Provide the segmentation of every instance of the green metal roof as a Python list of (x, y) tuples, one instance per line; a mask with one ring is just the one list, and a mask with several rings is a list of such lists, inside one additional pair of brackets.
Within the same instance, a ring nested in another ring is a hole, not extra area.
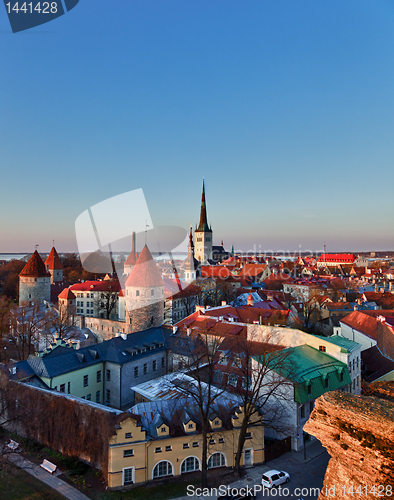
[[(280, 364), (276, 364), (275, 371), (292, 382), (294, 385), (294, 400), (299, 403), (303, 403), (316, 398), (328, 391), (339, 389), (351, 383), (351, 379), (346, 364), (308, 345), (303, 345), (286, 349), (281, 352), (283, 359), (283, 368)], [(258, 362), (260, 358), (255, 358)]]
[(330, 337), (324, 337), (324, 340), (336, 345), (345, 350), (341, 352), (351, 352), (361, 346), (360, 345), (360, 344), (356, 342), (350, 340), (339, 335), (334, 335)]

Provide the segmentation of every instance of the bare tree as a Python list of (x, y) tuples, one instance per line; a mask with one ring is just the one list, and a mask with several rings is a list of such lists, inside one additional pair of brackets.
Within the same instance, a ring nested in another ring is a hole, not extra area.
[(68, 340), (77, 337), (80, 332), (77, 322), (76, 310), (75, 306), (71, 307), (60, 303), (58, 309), (52, 308), (47, 314), (47, 320), (45, 325), (48, 337), (53, 341), (54, 338)]
[(11, 304), (9, 300), (5, 296), (1, 296), (0, 299), (0, 360), (3, 361), (7, 359), (7, 343), (10, 326), (10, 316)]
[(222, 338), (210, 335), (207, 331), (200, 330), (198, 334), (194, 335), (189, 334), (187, 364), (184, 372), (193, 377), (193, 382), (191, 382), (189, 377), (185, 377), (180, 371), (178, 378), (172, 382), (182, 397), (192, 402), (194, 406), (198, 409), (199, 419), (201, 424), (202, 442), (202, 461), (201, 480), (203, 488), (207, 486), (208, 454), (208, 445), (211, 431), (209, 420), (214, 411), (215, 404), (224, 391), (215, 387), (212, 382), (217, 355)]
[(292, 385), (289, 381), (279, 374), (286, 370), (290, 375), (292, 368), (289, 362), (289, 356), (280, 343), (280, 337), (272, 330), (265, 329), (263, 336), (259, 336), (259, 341), (249, 340), (243, 336), (235, 338), (226, 338), (221, 345), (221, 349), (226, 352), (225, 363), (220, 360), (217, 366), (223, 373), (223, 379), (226, 379), (227, 387), (233, 386), (233, 390), (240, 396), (240, 405), (244, 410), (239, 416), (241, 420), (234, 468), (237, 475), (241, 474), (241, 461), (246, 437), (250, 427), (264, 424), (264, 428), (269, 428), (279, 433), (288, 431), (286, 420), (286, 403), (289, 398), (288, 388)]
[(106, 285), (105, 289), (100, 291), (95, 299), (95, 306), (97, 310), (99, 315), (103, 315), (105, 319), (110, 319), (113, 311), (117, 307), (120, 288), (119, 282), (115, 280), (109, 281), (103, 281)]
[(15, 348), (19, 360), (24, 360), (39, 347), (40, 342), (47, 333), (47, 325), (49, 320), (48, 311), (41, 309), (38, 303), (34, 302), (31, 304), (24, 304), (20, 306), (12, 308), (10, 312), (10, 325), (9, 338)]

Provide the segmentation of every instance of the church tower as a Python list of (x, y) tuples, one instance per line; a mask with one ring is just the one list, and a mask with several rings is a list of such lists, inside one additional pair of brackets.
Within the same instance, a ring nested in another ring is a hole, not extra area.
[(51, 277), (51, 283), (62, 282), (63, 280), (63, 267), (57, 252), (53, 246), (45, 262), (46, 271), (50, 273)]
[(50, 302), (50, 289), (51, 275), (46, 270), (45, 264), (36, 249), (32, 256), (24, 267), (19, 275), (19, 305), (23, 305), (23, 303), (30, 303), (34, 301), (41, 304), (45, 301)]
[(201, 205), (200, 218), (200, 222), (198, 227), (195, 232), (195, 255), (197, 260), (203, 265), (208, 265), (208, 259), (212, 259), (212, 243), (213, 233), (211, 227), (208, 226), (207, 217), (206, 203), (205, 198), (205, 190), (204, 179), (203, 181), (202, 194)]
[(194, 247), (192, 229), (192, 225), (190, 228), (189, 242), (188, 245), (188, 255), (185, 261), (184, 266), (184, 281), (188, 283), (193, 282), (196, 278), (196, 271), (194, 261)]
[(125, 285), (126, 299), (126, 322), (130, 328), (131, 333), (142, 331), (154, 327), (158, 327), (162, 325), (164, 321), (164, 283), (160, 272), (147, 246), (145, 245), (128, 277)]

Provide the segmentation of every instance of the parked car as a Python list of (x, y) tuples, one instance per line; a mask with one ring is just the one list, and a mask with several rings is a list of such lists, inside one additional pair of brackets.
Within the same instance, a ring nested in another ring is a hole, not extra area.
[(277, 486), (283, 483), (287, 483), (290, 479), (290, 476), (287, 472), (275, 470), (270, 470), (262, 475), (262, 485), (267, 488), (271, 488), (275, 486)]

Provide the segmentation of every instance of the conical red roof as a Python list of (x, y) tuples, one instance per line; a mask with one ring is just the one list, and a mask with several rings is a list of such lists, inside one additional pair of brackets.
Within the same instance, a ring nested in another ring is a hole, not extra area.
[(135, 253), (132, 251), (127, 258), (124, 264), (125, 265), (129, 265), (129, 266), (133, 265), (133, 267), (136, 263), (137, 259)]
[(165, 286), (160, 272), (147, 246), (145, 245), (138, 258), (136, 263), (131, 272), (126, 282), (126, 286), (141, 287), (150, 287)]
[(19, 276), (34, 277), (46, 277), (51, 275), (46, 271), (45, 264), (36, 249), (32, 256), (22, 270)]
[(48, 269), (53, 270), (59, 270), (63, 269), (63, 267), (57, 252), (55, 248), (53, 246), (50, 252), (50, 253), (45, 262), (45, 266), (48, 266)]
[(68, 288), (65, 288), (58, 296), (58, 298), (63, 299), (72, 300), (76, 299), (76, 297), (74, 293)]

